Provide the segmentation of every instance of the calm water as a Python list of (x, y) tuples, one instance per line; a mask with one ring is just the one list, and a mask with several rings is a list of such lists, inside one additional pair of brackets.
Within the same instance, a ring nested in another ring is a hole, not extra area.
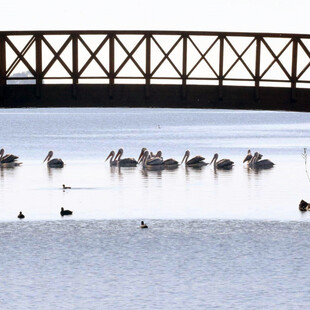
[[(0, 280), (0, 309), (124, 309), (133, 309), (139, 307), (150, 309), (299, 309), (310, 305), (308, 282), (310, 271), (308, 266), (310, 214), (300, 214), (298, 204), (301, 199), (310, 200), (310, 188), (301, 154), (304, 147), (310, 146), (310, 114), (284, 112), (151, 109), (20, 109), (16, 110), (0, 110), (1, 145), (7, 152), (18, 155), (23, 163), (21, 167), (0, 170)], [(198, 170), (181, 167), (174, 171), (146, 172), (139, 168), (111, 169), (105, 160), (110, 150), (124, 147), (124, 157), (138, 157), (141, 148), (145, 147), (154, 152), (161, 149), (165, 158), (172, 157), (180, 161), (186, 149), (190, 149), (192, 156), (200, 154), (209, 162), (217, 151), (222, 158), (229, 158), (236, 163), (232, 171), (216, 171), (208, 166)], [(257, 172), (248, 169), (241, 163), (249, 147), (276, 163), (273, 169)], [(42, 162), (50, 148), (66, 162), (63, 169), (48, 169)], [(74, 211), (73, 216), (68, 219), (60, 219), (60, 206)], [(138, 227), (143, 218), (151, 228), (142, 231)], [(26, 216), (25, 220), (17, 221), (16, 216), (21, 209)], [(71, 186), (72, 190), (62, 191), (62, 183)]]

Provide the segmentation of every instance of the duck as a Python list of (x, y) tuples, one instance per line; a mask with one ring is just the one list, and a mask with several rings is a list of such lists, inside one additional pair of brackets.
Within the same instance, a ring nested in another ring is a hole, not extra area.
[(64, 209), (62, 206), (60, 213), (61, 216), (70, 215), (74, 214), (73, 213), (71, 210), (64, 210)]
[(140, 228), (143, 229), (148, 228), (148, 226), (143, 222), (145, 221), (141, 221), (141, 223)]
[(25, 216), (22, 212), (21, 210), (17, 217), (20, 219), (24, 219), (25, 217)]
[(64, 191), (66, 189), (71, 189), (71, 187), (67, 186), (66, 187), (64, 183), (63, 186)]
[(308, 211), (310, 210), (310, 204), (303, 200), (301, 200), (299, 204), (299, 210), (303, 212)]

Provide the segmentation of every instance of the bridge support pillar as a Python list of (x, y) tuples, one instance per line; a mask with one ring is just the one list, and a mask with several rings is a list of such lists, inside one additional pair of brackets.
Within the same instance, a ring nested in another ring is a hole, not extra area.
[(5, 38), (4, 36), (0, 36), (0, 98), (4, 98), (5, 87), (6, 83), (6, 55), (5, 42)]

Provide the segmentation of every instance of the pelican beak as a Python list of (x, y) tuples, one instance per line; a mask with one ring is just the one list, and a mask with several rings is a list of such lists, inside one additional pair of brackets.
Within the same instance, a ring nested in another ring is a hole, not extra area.
[(118, 151), (116, 155), (114, 160), (117, 160), (120, 155), (120, 151)]
[(142, 151), (139, 157), (138, 162), (139, 164), (143, 161), (144, 157), (144, 151), (142, 154)]
[(182, 160), (180, 165), (182, 165), (182, 164), (187, 156), (186, 152)]
[(215, 157), (217, 156), (214, 155), (212, 160), (211, 161), (209, 165), (210, 165), (215, 161)]
[(112, 156), (112, 152), (110, 152), (110, 153), (106, 159), (105, 161), (106, 161)]
[(143, 147), (142, 149), (139, 156), (138, 161), (139, 164), (142, 160), (143, 155), (145, 151), (145, 150)]
[(250, 155), (248, 155), (244, 158), (243, 163), (244, 163), (250, 159)]
[(49, 160), (51, 156), (49, 152), (48, 154), (44, 160), (43, 163), (46, 161), (50, 161)]

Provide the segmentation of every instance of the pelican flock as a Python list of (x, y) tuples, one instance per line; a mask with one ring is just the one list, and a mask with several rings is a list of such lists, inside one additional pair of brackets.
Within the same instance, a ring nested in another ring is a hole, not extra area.
[[(122, 158), (124, 151), (122, 147), (118, 151), (116, 155), (113, 149), (104, 161), (109, 159), (109, 165), (112, 167), (136, 167), (140, 162), (143, 168), (151, 170), (176, 169), (184, 163), (186, 167), (199, 168), (207, 165), (212, 166), (213, 163), (213, 169), (220, 169), (229, 170), (234, 166), (234, 162), (229, 159), (222, 159), (218, 160), (219, 156), (218, 153), (215, 153), (209, 165), (207, 162), (206, 164), (204, 156), (198, 155), (190, 159), (190, 151), (187, 149), (180, 164), (175, 158), (163, 159), (162, 152), (160, 149), (154, 156), (154, 153), (149, 151), (143, 146), (137, 161), (135, 158)], [(253, 156), (251, 150), (249, 149), (246, 156), (243, 160), (243, 163), (246, 164), (249, 169), (271, 169), (275, 164), (268, 159), (262, 159), (263, 155), (256, 151)], [(4, 150), (3, 147), (0, 151), (0, 168), (20, 166), (23, 163), (17, 162), (18, 156), (11, 154), (4, 155)], [(51, 149), (48, 153), (43, 162), (47, 162), (47, 166), (50, 168), (63, 168), (64, 164), (63, 160), (59, 158), (53, 158), (53, 152)]]

